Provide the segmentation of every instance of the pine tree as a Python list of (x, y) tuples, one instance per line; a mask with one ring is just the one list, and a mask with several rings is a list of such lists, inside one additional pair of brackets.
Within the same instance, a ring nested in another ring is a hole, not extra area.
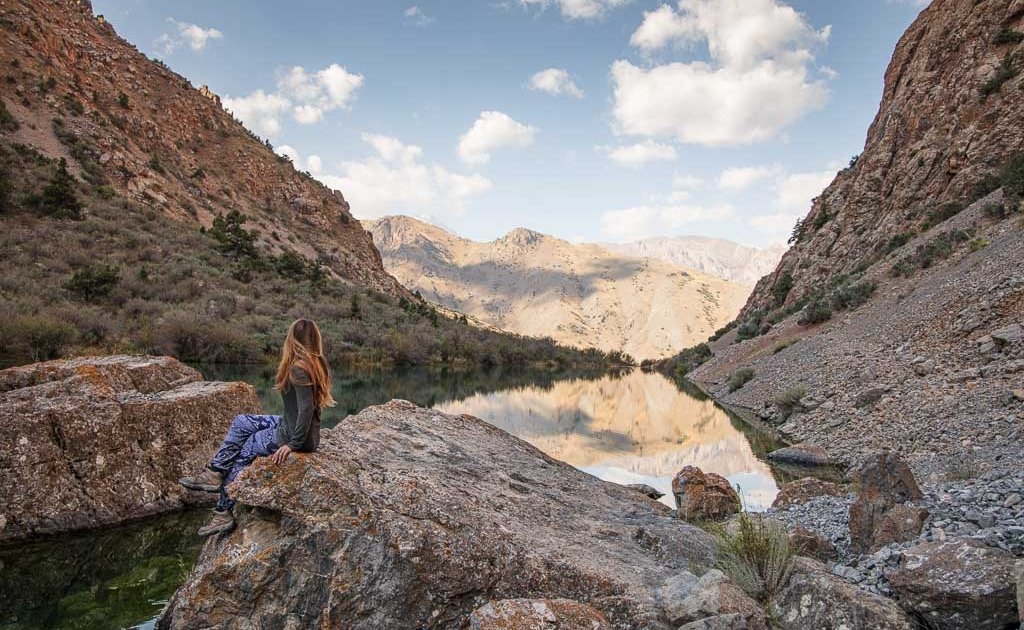
[(44, 214), (58, 218), (82, 219), (82, 205), (74, 190), (74, 179), (68, 170), (66, 159), (60, 158), (57, 170), (36, 201), (37, 208)]

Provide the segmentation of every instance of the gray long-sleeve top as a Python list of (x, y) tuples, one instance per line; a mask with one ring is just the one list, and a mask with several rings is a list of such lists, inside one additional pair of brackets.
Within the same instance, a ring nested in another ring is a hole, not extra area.
[(312, 452), (316, 450), (319, 444), (320, 422), (320, 411), (315, 402), (312, 381), (308, 373), (300, 367), (293, 366), (290, 371), (290, 381), (282, 393), (284, 408), (284, 415), (276, 430), (276, 442), (280, 445), (288, 445), (292, 451)]

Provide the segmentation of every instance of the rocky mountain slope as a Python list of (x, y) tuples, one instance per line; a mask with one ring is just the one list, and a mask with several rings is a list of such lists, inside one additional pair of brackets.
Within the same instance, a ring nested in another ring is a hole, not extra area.
[(384, 271), (370, 237), (352, 217), (344, 197), (298, 171), (224, 111), (217, 96), (204, 88), (200, 90), (159, 62), (151, 60), (115, 33), (112, 25), (94, 14), (88, 0), (13, 0), (0, 5), (0, 67), (4, 76), (3, 103), (19, 125), (13, 136), (14, 141), (30, 145), (50, 157), (65, 157), (76, 173), (89, 181), (102, 181), (127, 198), (156, 209), (187, 224), (210, 226), (215, 216), (235, 210), (249, 218), (248, 226), (255, 229), (262, 247), (273, 253), (290, 251), (323, 264), (335, 277), (399, 297), (408, 293)]
[(1024, 267), (1024, 221), (1020, 212), (1024, 186), (1024, 102), (1018, 70), (1024, 62), (1024, 4), (1015, 0), (935, 0), (923, 11), (898, 44), (886, 76), (882, 104), (860, 157), (822, 194), (795, 233), (795, 243), (772, 275), (760, 281), (732, 331), (710, 343), (715, 356), (689, 374), (724, 401), (746, 408), (777, 424), (790, 439), (820, 444), (842, 463), (855, 463), (872, 446), (901, 450), (927, 479), (1001, 473), (1019, 464), (1024, 433)]
[(409, 217), (387, 217), (368, 224), (388, 270), (411, 290), (418, 290), (426, 298), (503, 329), (524, 335), (553, 337), (559, 343), (628, 353), (638, 359), (659, 358), (700, 340), (732, 318), (747, 295), (746, 287), (660, 261), (619, 256), (597, 245), (579, 245), (520, 228), (490, 243), (473, 242)]
[(752, 286), (764, 276), (773, 271), (787, 248), (783, 246), (771, 246), (764, 248), (749, 247), (724, 239), (696, 236), (650, 238), (626, 243), (614, 243), (602, 244), (609, 250), (624, 255), (663, 260), (688, 269), (694, 269), (724, 279)]

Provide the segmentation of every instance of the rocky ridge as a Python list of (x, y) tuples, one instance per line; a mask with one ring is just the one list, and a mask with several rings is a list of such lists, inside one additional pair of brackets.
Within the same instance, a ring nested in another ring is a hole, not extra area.
[(419, 291), (425, 298), (498, 328), (523, 335), (549, 337), (562, 344), (624, 352), (639, 360), (662, 358), (682, 347), (698, 342), (733, 318), (748, 291), (744, 286), (658, 260), (623, 256), (598, 245), (575, 244), (530, 230), (518, 229), (490, 243), (474, 242), (412, 218), (399, 216), (367, 222), (388, 271), (411, 290)]
[(0, 482), (0, 542), (77, 529), (99, 527), (181, 508), (183, 504), (205, 499), (208, 495), (192, 495), (177, 484), (180, 477), (202, 468), (218, 445), (233, 415), (259, 412), (259, 401), (252, 387), (243, 383), (203, 382), (200, 372), (168, 357), (111, 356), (53, 361), (0, 371)]
[(290, 251), (323, 264), (340, 279), (400, 297), (409, 295), (385, 270), (369, 235), (353, 217), (343, 196), (298, 171), (223, 109), (218, 98), (205, 85), (200, 91), (160, 62), (151, 60), (115, 33), (113, 25), (94, 13), (88, 0), (15, 0), (0, 6), (0, 62), (5, 74), (4, 106), (20, 124), (13, 140), (32, 146), (49, 157), (65, 157), (79, 175), (93, 183), (110, 185), (127, 198), (157, 209), (192, 226), (210, 226), (214, 216), (236, 210), (246, 216), (258, 235), (261, 247), (272, 253)]
[(772, 272), (787, 249), (785, 245), (774, 245), (762, 248), (750, 247), (724, 239), (699, 236), (681, 236), (677, 237), (659, 237), (624, 243), (603, 243), (603, 247), (622, 255), (663, 260), (687, 269), (693, 269), (717, 277), (742, 284), (754, 286), (762, 277)]

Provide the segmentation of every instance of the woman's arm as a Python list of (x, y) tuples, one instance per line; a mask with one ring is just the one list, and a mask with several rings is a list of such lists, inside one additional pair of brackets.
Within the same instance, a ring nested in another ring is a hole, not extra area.
[(315, 405), (311, 376), (302, 368), (296, 366), (291, 368), (291, 381), (290, 386), (295, 388), (297, 404), (297, 415), (296, 424), (287, 444), (292, 451), (300, 450), (305, 442), (306, 438), (314, 417)]

